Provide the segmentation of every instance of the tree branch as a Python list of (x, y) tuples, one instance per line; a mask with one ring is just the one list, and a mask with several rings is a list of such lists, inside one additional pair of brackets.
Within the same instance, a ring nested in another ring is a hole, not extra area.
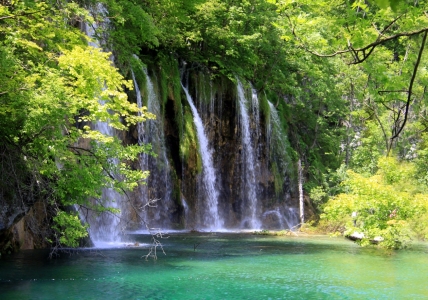
[(382, 90), (378, 91), (378, 93), (380, 96), (385, 93), (407, 93), (408, 91), (403, 89), (401, 90)]
[(427, 29), (425, 30), (422, 42), (414, 69), (410, 82), (408, 91), (408, 95), (405, 109), (404, 118), (403, 122), (401, 126), (394, 136), (391, 137), (391, 141), (399, 136), (399, 135), (403, 129), (406, 123), (408, 118), (408, 114), (411, 101), (412, 92), (413, 86), (417, 73), (419, 65), (421, 60), (425, 45), (428, 33)]
[(404, 15), (402, 14), (393, 20), (386, 26), (384, 28), (381, 32), (382, 36), (389, 28), (392, 28), (390, 27)]
[(0, 20), (15, 18), (19, 17), (24, 16), (40, 13), (45, 11), (49, 9), (43, 9), (41, 10), (30, 12), (26, 12), (16, 15), (11, 15), (0, 17)]
[[(384, 38), (380, 38), (386, 30), (387, 31), (401, 16), (401, 15), (392, 21), (380, 32), (377, 40), (363, 47), (357, 48), (353, 48), (352, 44), (348, 43), (348, 49), (344, 50), (339, 50), (335, 52), (328, 54), (323, 54), (313, 50), (309, 49), (303, 42), (296, 33), (295, 28), (291, 21), (290, 16), (286, 15), (291, 27), (291, 31), (294, 37), (301, 42), (301, 47), (306, 51), (310, 53), (319, 57), (333, 57), (339, 55), (349, 53), (353, 53), (354, 61), (348, 64), (358, 64), (364, 62), (371, 54), (376, 47), (380, 45), (384, 44), (389, 41), (394, 40), (400, 37), (409, 37), (428, 32), (428, 26), (421, 29), (407, 32), (403, 32)], [(360, 58), (360, 54), (362, 54), (362, 58)]]

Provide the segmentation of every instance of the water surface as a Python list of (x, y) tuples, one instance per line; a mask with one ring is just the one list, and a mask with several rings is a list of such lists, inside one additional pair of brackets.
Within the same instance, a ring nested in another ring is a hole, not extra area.
[[(46, 251), (25, 251), (0, 258), (0, 299), (7, 299), (428, 299), (428, 244), (418, 244), (410, 250), (398, 251), (388, 251), (371, 248), (361, 248), (351, 242), (339, 238), (317, 237), (271, 237), (242, 234), (219, 233), (193, 234), (173, 233), (163, 240), (165, 255), (158, 251), (158, 259), (146, 261), (143, 256), (149, 251), (145, 247), (95, 250), (80, 250), (71, 255), (63, 253), (59, 258), (48, 260)], [(149, 236), (144, 235), (132, 236), (141, 243), (150, 242)]]

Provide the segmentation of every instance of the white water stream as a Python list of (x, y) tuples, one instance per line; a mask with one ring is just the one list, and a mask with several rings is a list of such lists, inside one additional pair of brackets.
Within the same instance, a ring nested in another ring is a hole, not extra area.
[[(165, 147), (164, 129), (163, 125), (159, 98), (156, 92), (152, 81), (149, 76), (145, 66), (142, 70), (145, 78), (146, 86), (146, 91), (147, 109), (156, 116), (156, 120), (147, 120), (143, 123), (139, 123), (137, 127), (138, 131), (138, 141), (140, 145), (151, 143), (155, 157), (145, 153), (141, 153), (140, 161), (141, 171), (150, 170), (150, 175), (147, 181), (147, 185), (142, 186), (140, 191), (139, 198), (140, 206), (145, 207), (143, 212), (145, 221), (152, 226), (165, 229), (169, 227), (171, 223), (168, 216), (168, 212), (173, 204), (171, 199), (172, 187), (170, 169)], [(142, 96), (134, 72), (131, 73), (136, 93), (138, 108), (143, 107)]]
[(246, 196), (246, 206), (244, 211), (246, 211), (246, 218), (242, 221), (245, 221), (251, 229), (258, 229), (261, 227), (261, 223), (259, 219), (257, 203), (257, 194), (256, 185), (257, 185), (255, 173), (255, 152), (251, 135), (251, 131), (250, 124), (251, 120), (247, 110), (248, 102), (245, 96), (245, 92), (242, 83), (238, 80), (237, 86), (239, 106), (241, 130), (242, 146), (245, 162), (244, 166), (245, 168), (244, 175), (245, 177), (243, 181), (244, 185), (244, 192)]
[(203, 123), (193, 102), (193, 100), (186, 88), (182, 85), (184, 91), (189, 104), (194, 118), (194, 122), (196, 127), (203, 169), (203, 182), (205, 187), (207, 211), (205, 214), (202, 226), (211, 230), (217, 230), (223, 228), (223, 221), (220, 216), (218, 209), (218, 193), (215, 186), (216, 182), (216, 172), (212, 160), (212, 151), (209, 146), (208, 140), (205, 133)]
[[(76, 208), (79, 212), (80, 216), (84, 220), (90, 225), (89, 230), (89, 234), (95, 247), (100, 248), (111, 247), (116, 245), (121, 242), (121, 232), (120, 228), (121, 214), (114, 214), (110, 212), (105, 212), (98, 214), (90, 210), (77, 206)], [(106, 188), (102, 191), (102, 195), (101, 199), (95, 201), (103, 206), (121, 210), (121, 205), (123, 202), (122, 196), (112, 188)], [(96, 22), (91, 25), (84, 23), (82, 25), (82, 29), (91, 40), (90, 40), (88, 44), (93, 47), (100, 48), (100, 42), (95, 39), (95, 32), (98, 26)], [(108, 123), (100, 121), (93, 124), (93, 128), (103, 134), (109, 136), (114, 136), (114, 130)], [(105, 14), (106, 11), (103, 5), (99, 4), (92, 10), (96, 13), (101, 13)], [(113, 159), (111, 162), (117, 164), (118, 162)], [(100, 100), (100, 104), (104, 106), (104, 102)]]
[(268, 130), (267, 134), (268, 138), (268, 146), (270, 151), (276, 150), (275, 160), (277, 160), (280, 165), (284, 170), (288, 168), (288, 157), (286, 149), (288, 142), (287, 137), (281, 128), (281, 124), (277, 109), (275, 107), (272, 103), (268, 101), (269, 106), (270, 110), (270, 116)]

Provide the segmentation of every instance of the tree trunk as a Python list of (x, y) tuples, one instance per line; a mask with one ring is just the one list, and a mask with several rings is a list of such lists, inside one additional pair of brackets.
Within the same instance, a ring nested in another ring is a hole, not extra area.
[(303, 224), (305, 220), (304, 219), (304, 205), (303, 186), (303, 174), (302, 169), (301, 160), (299, 157), (297, 166), (298, 168), (298, 182), (299, 200), (300, 214), (300, 218), (301, 224)]

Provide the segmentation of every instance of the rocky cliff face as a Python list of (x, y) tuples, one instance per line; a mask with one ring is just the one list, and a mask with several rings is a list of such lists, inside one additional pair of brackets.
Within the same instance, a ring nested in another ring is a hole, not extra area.
[[(43, 181), (38, 179), (27, 167), (25, 163), (25, 158), (12, 146), (4, 145), (0, 147), (0, 212), (0, 253), (5, 253), (12, 252), (20, 248), (31, 249), (34, 245), (41, 246), (46, 246), (42, 236), (46, 226), (49, 222), (45, 220), (46, 214), (42, 212), (47, 210), (41, 206), (44, 195), (46, 191), (42, 192)], [(26, 216), (25, 220), (22, 218)]]
[[(223, 229), (263, 228), (270, 229), (288, 228), (297, 224), (296, 199), (290, 176), (293, 172), (286, 163), (290, 161), (288, 157), (276, 157), (287, 155), (285, 149), (288, 145), (272, 140), (278, 137), (272, 133), (274, 127), (269, 109), (260, 110), (263, 105), (268, 108), (267, 99), (261, 97), (256, 102), (252, 98), (258, 96), (256, 91), (248, 84), (245, 88), (246, 108), (249, 117), (246, 121), (241, 112), (237, 84), (226, 78), (209, 79), (209, 76), (200, 72), (186, 72), (180, 79), (187, 88), (203, 122), (204, 130), (212, 152), (212, 163), (217, 175), (214, 185), (218, 193), (217, 206)], [(154, 227), (203, 230), (209, 228), (213, 218), (207, 217), (208, 197), (204, 182), (202, 156), (190, 107), (185, 92), (180, 92), (180, 99), (169, 92), (161, 111), (164, 127), (164, 140), (170, 168), (171, 191), (165, 191), (155, 164), (148, 167), (151, 173), (148, 183), (151, 196), (155, 194), (160, 200), (156, 208), (150, 209), (152, 213), (147, 214)], [(243, 122), (248, 122), (249, 140), (244, 140)], [(155, 213), (160, 210), (163, 217), (161, 222), (155, 220)], [(136, 194), (132, 197), (136, 202), (145, 196)], [(250, 171), (254, 172), (253, 177), (246, 176)], [(282, 151), (278, 151), (275, 147), (283, 147)], [(247, 160), (250, 154), (253, 161)], [(252, 153), (248, 152), (249, 145)]]
[[(197, 70), (189, 70), (181, 73), (173, 67), (169, 77), (161, 73), (160, 68), (155, 68), (148, 74), (140, 73), (136, 80), (141, 88), (143, 104), (156, 111), (158, 120), (154, 123), (144, 125), (144, 129), (135, 128), (130, 132), (119, 133), (124, 143), (150, 142), (157, 157), (144, 155), (134, 167), (150, 170), (151, 174), (146, 185), (137, 189), (126, 198), (127, 203), (123, 206), (122, 217), (125, 221), (119, 225), (130, 230), (151, 228), (207, 230), (212, 228), (213, 216), (209, 216), (207, 186), (203, 175), (206, 158), (201, 152), (193, 113), (180, 82), (187, 88), (203, 124), (204, 133), (208, 141), (213, 169), (216, 175), (213, 185), (216, 191), (216, 206), (219, 229), (280, 229), (292, 227), (298, 223), (296, 198), (292, 177), (291, 161), (288, 157), (285, 133), (272, 118), (275, 109), (264, 96), (253, 89), (249, 83), (243, 83), (240, 91), (237, 83), (224, 77), (217, 77), (213, 80), (206, 74)], [(10, 157), (10, 151), (3, 150), (1, 158), (3, 165), (13, 162), (2, 175), (0, 195), (0, 233), (4, 241), (15, 241), (4, 246), (12, 248), (23, 247), (29, 248), (46, 246), (42, 236), (48, 234), (50, 219), (43, 201), (28, 214), (35, 202), (49, 196), (39, 194), (37, 182), (19, 161), (20, 157)], [(13, 179), (17, 170), (25, 186)], [(135, 92), (130, 92), (130, 100), (135, 99)], [(147, 87), (148, 79), (152, 85), (152, 91)], [(150, 97), (158, 104), (148, 103)], [(152, 200), (158, 200), (152, 205), (146, 205)], [(27, 213), (26, 218), (13, 227)], [(146, 227), (142, 219), (148, 222)]]

